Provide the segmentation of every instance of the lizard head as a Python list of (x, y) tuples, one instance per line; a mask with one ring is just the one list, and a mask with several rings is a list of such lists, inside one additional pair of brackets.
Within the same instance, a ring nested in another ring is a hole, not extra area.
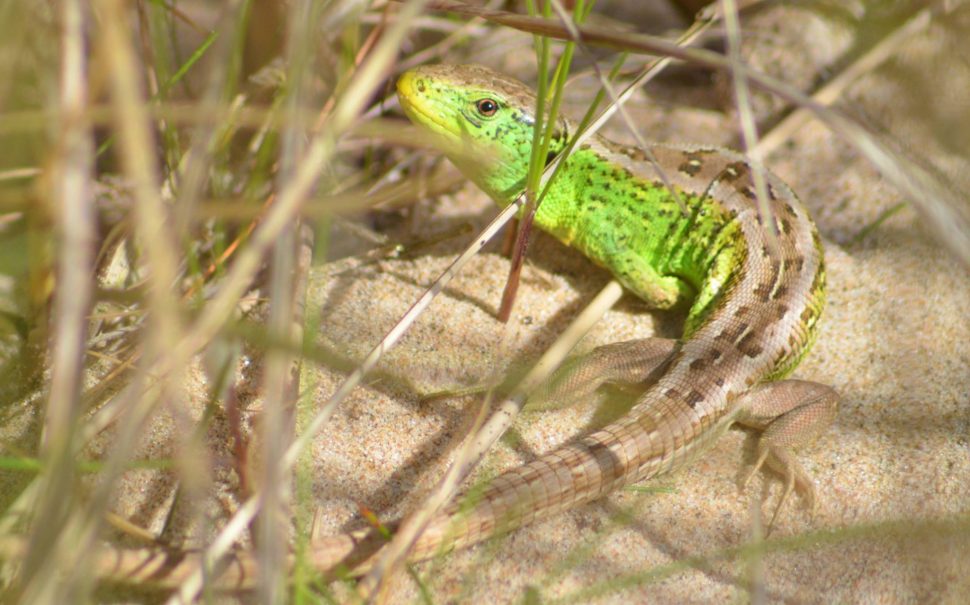
[[(410, 119), (443, 140), (445, 153), (463, 173), (502, 205), (509, 203), (524, 187), (532, 144), (536, 97), (525, 84), (485, 67), (473, 65), (436, 65), (417, 68), (403, 73), (396, 84), (401, 107)], [(556, 154), (565, 145), (568, 129), (565, 121), (561, 119), (549, 151)]]

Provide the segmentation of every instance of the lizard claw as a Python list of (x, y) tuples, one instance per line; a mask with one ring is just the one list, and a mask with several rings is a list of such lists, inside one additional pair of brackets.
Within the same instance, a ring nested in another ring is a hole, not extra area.
[(743, 491), (747, 489), (752, 478), (754, 477), (764, 464), (767, 459), (770, 452), (768, 448), (759, 448), (759, 455), (752, 468), (743, 475), (740, 481), (740, 486)]
[(773, 513), (766, 530), (766, 535), (770, 534), (781, 511), (793, 491), (798, 493), (804, 500), (809, 511), (810, 516), (814, 516), (817, 506), (813, 482), (786, 448), (762, 444), (759, 448), (759, 455), (753, 466), (741, 480), (741, 487), (746, 489), (751, 479), (766, 463), (770, 468), (783, 476), (785, 483), (783, 491)]

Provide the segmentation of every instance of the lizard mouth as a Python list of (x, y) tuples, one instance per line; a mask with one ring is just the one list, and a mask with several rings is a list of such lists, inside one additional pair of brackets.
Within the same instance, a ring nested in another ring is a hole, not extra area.
[(443, 116), (448, 115), (446, 111), (441, 111), (436, 101), (428, 96), (424, 80), (412, 69), (399, 76), (396, 86), (401, 106), (405, 113), (412, 121), (453, 142), (460, 141), (460, 136), (451, 128)]

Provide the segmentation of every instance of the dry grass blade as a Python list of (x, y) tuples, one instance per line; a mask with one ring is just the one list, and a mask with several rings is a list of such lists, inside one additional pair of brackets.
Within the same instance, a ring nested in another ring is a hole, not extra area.
[[(875, 69), (900, 51), (903, 44), (914, 35), (927, 27), (931, 20), (934, 12), (933, 8), (926, 7), (887, 35), (820, 88), (811, 97), (814, 102), (827, 106), (835, 102), (853, 82)], [(765, 158), (787, 141), (796, 131), (810, 121), (812, 114), (810, 110), (804, 107), (797, 107), (768, 132), (764, 133), (757, 145), (751, 152), (756, 159)]]
[[(265, 387), (265, 404), (260, 418), (259, 453), (263, 461), (257, 482), (264, 494), (263, 505), (257, 524), (259, 572), (259, 598), (266, 603), (282, 602), (285, 597), (288, 573), (289, 519), (293, 516), (290, 473), (273, 462), (283, 456), (295, 430), (296, 399), (300, 380), (301, 360), (282, 348), (272, 348), (267, 353), (267, 375)], [(313, 253), (313, 232), (296, 219), (280, 236), (274, 246), (270, 266), (268, 335), (282, 342), (302, 342), (307, 278)], [(308, 61), (315, 3), (303, 1), (292, 4), (289, 16), (286, 56), (289, 69), (286, 108), (295, 111), (309, 104), (307, 73), (312, 66)], [(309, 125), (296, 122), (289, 125), (282, 133), (282, 146), (277, 179), (277, 189), (283, 189), (293, 173), (304, 150), (304, 133)]]
[[(964, 265), (970, 266), (970, 215), (957, 187), (935, 169), (919, 162), (904, 150), (888, 135), (876, 133), (833, 110), (825, 114), (826, 124), (855, 146), (907, 197)], [(765, 134), (749, 152), (757, 161), (767, 156), (777, 149), (811, 119), (815, 107), (827, 107), (834, 103), (851, 84), (892, 58), (908, 40), (928, 27), (934, 15), (939, 13), (941, 7), (934, 5), (922, 9), (886, 35), (811, 96), (812, 105), (801, 105)], [(897, 211), (901, 206), (895, 205), (889, 212)]]
[(931, 228), (940, 236), (940, 240), (966, 268), (970, 269), (970, 207), (966, 202), (966, 193), (959, 190), (942, 174), (931, 166), (921, 163), (905, 152), (889, 137), (876, 135), (852, 120), (833, 113), (830, 124), (836, 128), (841, 126), (843, 136), (863, 153), (868, 160), (911, 202)]
[[(741, 56), (741, 29), (738, 14), (738, 6), (734, 0), (720, 0), (727, 39), (728, 57), (734, 67), (731, 71), (732, 80), (744, 151), (750, 154), (758, 146), (758, 137), (748, 80), (742, 76), (743, 66)], [(752, 166), (752, 178), (758, 205), (758, 211), (768, 232), (768, 243), (777, 246), (777, 226), (770, 210), (767, 185), (764, 169), (760, 162), (761, 158), (752, 156), (756, 161)]]
[(57, 277), (59, 284), (54, 304), (56, 319), (43, 449), (46, 467), (50, 470), (38, 487), (31, 548), (23, 559), (21, 582), (27, 583), (21, 598), (26, 602), (57, 598), (65, 588), (43, 580), (51, 573), (63, 573), (73, 563), (67, 558), (47, 556), (59, 539), (56, 528), (64, 526), (78, 502), (72, 497), (75, 477), (74, 457), (77, 440), (76, 426), (81, 414), (79, 395), (81, 388), (87, 329), (86, 318), (91, 303), (95, 222), (92, 181), (94, 148), (92, 131), (85, 117), (88, 95), (84, 49), (84, 21), (81, 3), (76, 0), (66, 0), (62, 5), (61, 59), (62, 63), (59, 106), (60, 136), (54, 196), (58, 204), (58, 231), (60, 240)]

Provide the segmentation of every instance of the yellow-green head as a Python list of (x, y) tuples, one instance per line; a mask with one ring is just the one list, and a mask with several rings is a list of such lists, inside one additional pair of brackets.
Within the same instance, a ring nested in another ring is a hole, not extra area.
[[(436, 65), (420, 67), (406, 72), (397, 81), (397, 90), (402, 108), (411, 120), (444, 140), (446, 153), (461, 171), (501, 204), (509, 203), (524, 187), (532, 145), (536, 97), (525, 84), (482, 66), (468, 65)], [(568, 130), (566, 122), (561, 119), (550, 149), (552, 155), (559, 152), (565, 144)]]

